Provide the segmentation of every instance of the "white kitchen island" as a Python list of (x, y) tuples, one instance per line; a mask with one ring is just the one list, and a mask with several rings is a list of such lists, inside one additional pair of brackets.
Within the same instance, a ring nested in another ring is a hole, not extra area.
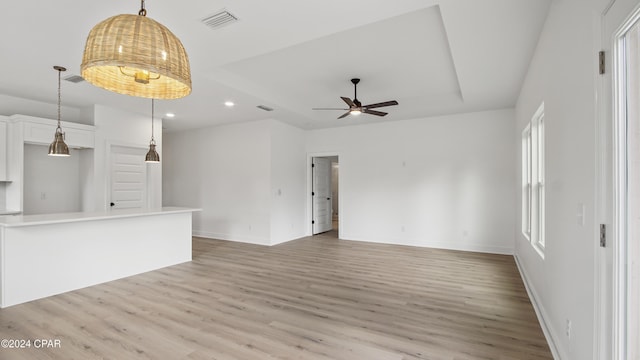
[(6, 307), (34, 300), (185, 262), (192, 261), (192, 212), (199, 209), (164, 207), (156, 209), (127, 209), (98, 212), (65, 213), (59, 214), (0, 216), (0, 307)]

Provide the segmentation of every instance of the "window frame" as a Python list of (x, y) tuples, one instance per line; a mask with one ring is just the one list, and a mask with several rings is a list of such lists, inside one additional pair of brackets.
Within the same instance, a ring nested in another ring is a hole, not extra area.
[(536, 173), (535, 176), (536, 181), (534, 185), (534, 191), (536, 195), (536, 224), (535, 224), (537, 236), (532, 239), (532, 243), (540, 252), (544, 252), (546, 242), (545, 229), (545, 197), (546, 193), (545, 188), (545, 132), (544, 109), (544, 102), (536, 112), (531, 121), (535, 128), (536, 141), (535, 168)]
[(543, 102), (526, 125), (522, 133), (522, 208), (521, 231), (523, 235), (544, 260), (544, 250), (546, 245), (545, 226), (546, 211), (545, 166), (545, 135), (544, 102)]
[(531, 127), (529, 123), (522, 132), (522, 215), (521, 230), (526, 239), (530, 241), (531, 237), (532, 213), (532, 161), (531, 157), (532, 153), (531, 142)]

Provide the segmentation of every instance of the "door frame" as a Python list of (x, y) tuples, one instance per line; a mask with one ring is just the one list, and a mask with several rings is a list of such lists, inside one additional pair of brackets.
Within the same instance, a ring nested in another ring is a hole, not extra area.
[[(307, 192), (306, 200), (307, 198), (306, 215), (306, 236), (313, 236), (313, 228), (312, 224), (313, 218), (313, 200), (312, 196), (313, 186), (313, 175), (312, 170), (313, 158), (320, 157), (332, 157), (337, 156), (340, 160), (340, 156), (339, 152), (314, 152), (312, 153), (307, 153)], [(343, 205), (342, 199), (343, 195), (342, 174), (340, 174), (338, 178), (339, 189), (338, 198), (338, 236), (342, 235), (343, 221), (342, 211)]]
[[(626, 202), (627, 197), (626, 184), (626, 154), (627, 150), (626, 133), (626, 114), (623, 97), (627, 94), (620, 80), (626, 70), (620, 66), (624, 63), (624, 50), (621, 39), (640, 18), (640, 1), (628, 8), (623, 4), (623, 8), (614, 8), (615, 2), (624, 3), (624, 1), (611, 0), (601, 12), (600, 27), (596, 33), (597, 41), (601, 49), (610, 50), (605, 54), (607, 63), (604, 76), (600, 76), (597, 82), (597, 135), (596, 139), (597, 159), (597, 173), (596, 204), (598, 209), (596, 227), (604, 223), (607, 227), (606, 232), (607, 244), (604, 250), (596, 239), (595, 264), (595, 279), (594, 355), (599, 358), (624, 359), (627, 349), (626, 291), (627, 287), (626, 264), (627, 221)], [(607, 17), (612, 10), (612, 16), (620, 16), (621, 20), (616, 30), (612, 30), (610, 38), (607, 27)], [(607, 278), (606, 266), (610, 261), (612, 272)], [(601, 230), (596, 229), (597, 239)]]

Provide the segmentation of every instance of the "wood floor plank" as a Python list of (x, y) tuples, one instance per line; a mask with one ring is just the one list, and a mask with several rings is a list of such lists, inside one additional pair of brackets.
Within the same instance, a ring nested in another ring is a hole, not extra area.
[(223, 241), (194, 238), (192, 262), (123, 279), (0, 310), (0, 339), (60, 339), (62, 348), (0, 349), (1, 359), (230, 359), (389, 360), (553, 359), (512, 257), (508, 256), (337, 240), (331, 236), (319, 235), (269, 247)]

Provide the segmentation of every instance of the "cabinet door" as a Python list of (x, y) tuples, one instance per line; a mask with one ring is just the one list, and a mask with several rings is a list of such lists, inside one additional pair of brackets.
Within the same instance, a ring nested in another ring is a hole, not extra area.
[[(46, 124), (26, 122), (24, 124), (24, 142), (29, 143), (46, 145), (50, 144), (53, 140), (56, 128), (56, 123)], [(94, 133), (91, 131), (80, 129), (71, 128), (67, 126), (63, 126), (63, 131), (65, 134), (65, 143), (71, 148), (94, 148)]]
[(7, 181), (8, 179), (7, 162), (8, 140), (7, 127), (7, 123), (3, 121), (0, 121), (0, 181)]

